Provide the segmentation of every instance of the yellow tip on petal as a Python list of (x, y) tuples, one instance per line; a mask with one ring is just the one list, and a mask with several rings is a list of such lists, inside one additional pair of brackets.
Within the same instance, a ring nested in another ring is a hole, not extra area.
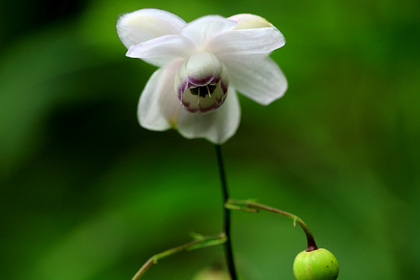
[(234, 29), (238, 30), (241, 29), (261, 28), (268, 27), (273, 27), (273, 25), (264, 18), (261, 17), (256, 15), (250, 14), (240, 14), (229, 17), (228, 19), (232, 20), (238, 23), (238, 24)]

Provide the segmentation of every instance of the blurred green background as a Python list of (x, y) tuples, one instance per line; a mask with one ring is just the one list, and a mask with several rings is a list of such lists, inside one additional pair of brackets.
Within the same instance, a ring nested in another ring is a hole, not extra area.
[[(129, 279), (151, 255), (190, 240), (189, 231), (217, 235), (221, 230), (221, 194), (213, 146), (205, 140), (185, 140), (176, 131), (150, 132), (137, 125), (136, 114), (138, 98), (154, 67), (124, 56), (126, 51), (115, 33), (115, 21), (119, 14), (147, 7), (161, 8), (174, 12), (188, 21), (207, 14), (230, 15), (247, 12), (264, 16), (284, 33), (288, 44), (272, 54), (289, 80), (289, 89), (283, 98), (265, 108), (241, 96), (242, 114), (241, 125), (236, 135), (223, 146), (228, 181), (232, 197), (241, 199), (258, 198), (260, 202), (295, 213), (305, 220), (312, 230), (319, 245), (333, 251), (340, 264), (340, 279), (414, 279), (420, 276), (419, 210), (420, 102), (419, 1), (399, 0), (352, 1), (348, 0), (267, 1), (196, 0), (174, 1), (113, 1), (109, 0), (75, 1), (5, 1), (0, 4), (0, 259), (0, 279), (54, 280)], [(233, 215), (233, 241), (239, 269), (247, 280), (293, 279), (292, 265), (295, 255), (305, 248), (304, 234), (298, 229), (294, 230), (290, 221), (269, 213), (253, 214), (236, 211)], [(223, 261), (223, 251), (220, 246), (181, 254), (164, 260), (149, 270), (144, 279), (190, 279), (196, 272), (213, 263)]]

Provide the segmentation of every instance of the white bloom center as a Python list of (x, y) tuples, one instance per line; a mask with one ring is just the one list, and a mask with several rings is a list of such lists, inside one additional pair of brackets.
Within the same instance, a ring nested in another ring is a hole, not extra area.
[(177, 72), (175, 80), (175, 88), (178, 98), (185, 109), (193, 113), (198, 112), (205, 113), (216, 109), (220, 107), (226, 99), (229, 82), (229, 76), (226, 68), (215, 55), (205, 52), (200, 52), (192, 55), (187, 59), (186, 59)]

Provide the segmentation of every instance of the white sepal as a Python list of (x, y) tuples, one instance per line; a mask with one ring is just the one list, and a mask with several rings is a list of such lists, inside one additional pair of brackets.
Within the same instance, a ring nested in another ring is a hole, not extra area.
[(142, 9), (129, 13), (122, 14), (118, 19), (116, 26), (118, 35), (123, 44), (127, 47), (127, 49), (134, 45), (147, 41), (151, 39), (166, 35), (175, 34), (179, 34), (186, 23), (185, 21), (176, 15), (166, 11), (157, 9)]
[(234, 30), (230, 30), (222, 33), (212, 39), (207, 46), (208, 50), (217, 55), (239, 55), (260, 54), (269, 53), (278, 48), (282, 47), (285, 43), (285, 39), (282, 33), (277, 29), (273, 27), (264, 27), (262, 28), (257, 28)]
[(151, 130), (162, 131), (171, 128), (175, 128), (177, 125), (179, 111), (183, 110), (174, 92), (173, 86), (175, 74), (182, 62), (182, 60), (176, 60), (165, 67), (157, 70), (148, 81), (140, 97), (140, 100), (138, 106), (138, 119), (141, 126)]
[(131, 46), (127, 51), (126, 56), (134, 58), (139, 58), (158, 66), (162, 66), (176, 58), (181, 58), (188, 57), (190, 48), (192, 48), (192, 43), (189, 39), (179, 35), (166, 35), (135, 45)]
[(241, 56), (230, 56), (222, 57), (224, 63), (229, 70), (231, 85), (244, 95), (253, 100), (263, 105), (267, 105), (279, 98), (282, 97), (287, 89), (288, 85), (286, 78), (279, 67), (271, 58), (266, 55), (249, 55), (246, 60)]

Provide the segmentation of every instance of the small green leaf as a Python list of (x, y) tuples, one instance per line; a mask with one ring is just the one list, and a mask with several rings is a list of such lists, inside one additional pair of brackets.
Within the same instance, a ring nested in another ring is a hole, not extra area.
[(213, 246), (220, 245), (226, 242), (227, 239), (226, 236), (219, 236), (221, 237), (209, 238), (203, 239), (202, 241), (193, 245), (188, 248), (188, 250), (192, 250), (209, 247)]
[(249, 202), (253, 200), (242, 201), (238, 201), (230, 200), (226, 203), (225, 204), (225, 208), (233, 210), (238, 210), (247, 212), (251, 212), (255, 213), (259, 212), (259, 210), (255, 208), (248, 205), (247, 206), (247, 202)]
[(194, 240), (203, 240), (204, 238), (205, 237), (201, 234), (195, 232), (191, 232), (190, 235), (190, 237)]

